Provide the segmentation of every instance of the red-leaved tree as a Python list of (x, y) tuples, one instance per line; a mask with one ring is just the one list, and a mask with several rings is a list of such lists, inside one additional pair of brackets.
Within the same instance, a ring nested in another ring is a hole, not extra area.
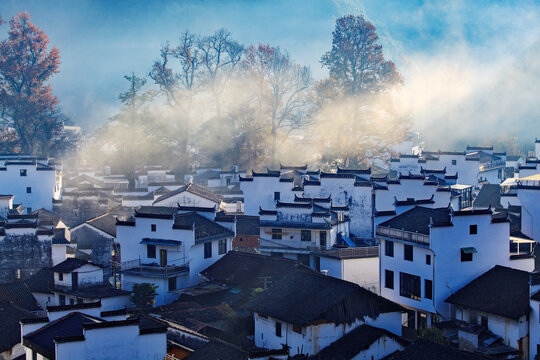
[(30, 22), (30, 15), (26, 12), (22, 12), (13, 17), (9, 22), (9, 29), (8, 38), (0, 43), (0, 118), (4, 131), (17, 133), (17, 145), (21, 152), (34, 154), (46, 152), (54, 136), (62, 129), (62, 118), (59, 113), (57, 97), (53, 95), (51, 86), (45, 83), (58, 71), (60, 60), (59, 50), (55, 47), (48, 51), (49, 40), (45, 32)]

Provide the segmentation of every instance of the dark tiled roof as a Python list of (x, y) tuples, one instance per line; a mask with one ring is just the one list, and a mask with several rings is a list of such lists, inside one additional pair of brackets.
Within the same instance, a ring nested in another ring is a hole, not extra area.
[(340, 168), (338, 165), (337, 170), (337, 174), (344, 173), (361, 174), (370, 175), (371, 173), (371, 167), (366, 169), (348, 169)]
[(280, 169), (283, 170), (307, 170), (307, 164), (306, 164), (302, 166), (288, 166), (281, 164), (280, 165)]
[(490, 206), (494, 208), (502, 208), (500, 201), (501, 197), (500, 190), (500, 185), (496, 184), (484, 184), (481, 189), (473, 203), (473, 208), (486, 208)]
[(337, 324), (350, 323), (358, 319), (362, 319), (366, 316), (374, 318), (383, 313), (404, 311), (402, 307), (367, 290), (353, 283), (311, 272), (302, 272), (298, 271), (292, 273), (271, 288), (261, 293), (252, 300), (251, 305), (252, 310), (262, 315), (269, 316), (300, 326), (305, 326), (318, 321), (325, 321)]
[(87, 264), (94, 266), (102, 267), (102, 266), (95, 264), (90, 263), (86, 260), (77, 258), (67, 258), (67, 259), (60, 263), (54, 266), (52, 269), (53, 272), (64, 273), (69, 273), (78, 268)]
[(106, 214), (87, 221), (87, 224), (116, 238), (116, 216), (110, 214)]
[(233, 345), (216, 339), (212, 339), (206, 344), (202, 346), (192, 353), (186, 357), (186, 360), (208, 360), (212, 359), (227, 360), (249, 360), (249, 354), (240, 349)]
[(397, 198), (395, 198), (394, 206), (398, 206), (415, 205), (430, 204), (434, 204), (436, 202), (433, 200), (433, 196), (429, 199), (417, 199), (409, 198), (405, 200), (397, 200)]
[(141, 206), (135, 210), (135, 217), (161, 218), (170, 219), (178, 212), (176, 207), (152, 206)]
[(507, 161), (517, 161), (522, 157), (519, 155), (509, 155), (506, 157)]
[(434, 209), (417, 206), (380, 224), (379, 227), (386, 227), (429, 235), (429, 224), (432, 223), (440, 226), (451, 225), (450, 218), (450, 210), (445, 208), (443, 209)]
[(212, 239), (216, 237), (221, 237), (234, 236), (234, 233), (228, 229), (209, 219), (199, 214), (193, 212), (175, 215), (174, 220), (173, 228), (177, 228), (184, 229), (194, 227), (195, 231), (195, 240), (201, 241), (207, 239)]
[(275, 210), (265, 210), (261, 208), (259, 208), (260, 210), (259, 209), (259, 214), (260, 216), (267, 215), (277, 215), (277, 211)]
[(486, 360), (486, 357), (473, 354), (474, 353), (460, 351), (452, 347), (439, 344), (425, 340), (421, 339), (417, 340), (402, 352), (398, 352), (387, 357), (383, 360), (459, 360)]
[(273, 284), (279, 281), (292, 272), (299, 270), (310, 272), (315, 271), (295, 261), (283, 258), (278, 258), (236, 251), (230, 251), (209, 267), (201, 272), (203, 276), (213, 282), (222, 283), (238, 286), (245, 288), (264, 288), (264, 283), (269, 282)]
[(254, 216), (240, 215), (236, 217), (236, 235), (260, 235), (259, 226), (259, 216)]
[(7, 301), (0, 300), (0, 316), (1, 320), (0, 333), (0, 353), (11, 350), (16, 344), (20, 343), (21, 339), (21, 335), (20, 331), (21, 327), (20, 322), (22, 319), (37, 318), (35, 315)]
[(352, 330), (342, 337), (320, 351), (317, 355), (310, 357), (313, 360), (340, 360), (353, 359), (360, 352), (367, 349), (378, 339), (384, 336), (391, 337), (399, 342), (404, 343), (399, 337), (385, 330), (368, 325), (361, 325)]
[(39, 353), (50, 359), (55, 359), (55, 337), (62, 337), (83, 336), (83, 324), (101, 322), (98, 318), (83, 314), (79, 312), (72, 312), (65, 316), (48, 324), (41, 328), (23, 337), (23, 344), (28, 347), (35, 350)]
[(37, 311), (42, 310), (27, 285), (23, 282), (13, 282), (15, 283), (0, 284), (0, 301), (10, 303), (19, 307), (27, 311)]
[(480, 276), (449, 297), (446, 301), (455, 305), (499, 315), (507, 318), (516, 319), (529, 313), (529, 272), (514, 269), (497, 265), (493, 268)]
[(32, 292), (45, 293), (51, 293), (51, 290), (54, 286), (54, 282), (53, 271), (49, 268), (41, 268), (36, 274), (32, 275), (29, 279), (25, 280), (25, 282), (28, 287)]
[(332, 228), (332, 224), (325, 222), (300, 222), (280, 221), (276, 221), (260, 220), (260, 227), (288, 228), (289, 229), (313, 229), (328, 230)]
[(216, 212), (216, 208), (215, 204), (213, 207), (207, 207), (187, 206), (183, 206), (179, 204), (177, 209), (180, 211), (189, 212)]
[(97, 286), (85, 287), (80, 287), (74, 290), (70, 289), (55, 288), (54, 291), (60, 293), (79, 297), (89, 299), (99, 299), (119, 296), (123, 296), (130, 295), (129, 291), (114, 288), (110, 286), (104, 285), (95, 285)]
[(164, 200), (184, 192), (186, 191), (198, 196), (208, 199), (219, 204), (222, 200), (221, 196), (218, 195), (200, 186), (193, 184), (188, 184), (177, 189), (163, 195), (154, 201), (154, 203), (158, 203)]

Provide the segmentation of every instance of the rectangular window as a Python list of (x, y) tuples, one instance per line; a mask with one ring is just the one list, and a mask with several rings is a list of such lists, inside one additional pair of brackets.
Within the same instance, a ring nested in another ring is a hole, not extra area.
[(426, 255), (426, 263), (427, 265), (431, 265), (431, 255), (427, 254)]
[(168, 279), (168, 290), (171, 291), (176, 290), (176, 277), (172, 277)]
[(281, 322), (276, 322), (276, 332), (275, 332), (277, 337), (281, 337), (282, 335), (282, 326)]
[(392, 241), (385, 240), (385, 255), (391, 257), (395, 256), (394, 255), (394, 242)]
[(411, 261), (413, 261), (413, 246), (411, 245), (404, 245), (404, 260)]
[(204, 258), (211, 258), (212, 256), (212, 242), (208, 242), (204, 243)]
[(66, 305), (66, 300), (65, 295), (59, 295), (59, 305), (63, 306)]
[(75, 303), (75, 299), (74, 298), (70, 298), (69, 301), (70, 305), (74, 305)]
[(476, 234), (477, 234), (477, 225), (470, 225), (469, 228), (469, 232), (471, 235)]
[(472, 252), (464, 251), (464, 249), (461, 249), (461, 262), (465, 262), (472, 261), (473, 259), (473, 254)]
[(430, 280), (425, 279), (424, 282), (424, 297), (427, 299), (432, 299), (432, 281)]
[(151, 224), (151, 230), (152, 232), (156, 232), (157, 228), (156, 224)]
[(221, 255), (226, 253), (227, 251), (227, 240), (225, 239), (221, 239), (223, 240), (219, 240), (218, 245), (218, 254)]
[(31, 207), (27, 207), (26, 210), (27, 210), (27, 214), (32, 214), (32, 208)]
[(63, 281), (63, 273), (58, 273), (58, 279), (59, 281)]
[(32, 188), (30, 187), (26, 187), (26, 193), (32, 193)]
[(410, 298), (416, 300), (421, 300), (421, 293), (420, 276), (411, 275), (406, 273), (400, 273), (400, 295), (404, 297)]
[(457, 164), (457, 160), (452, 160), (452, 165), (456, 165)]
[(25, 169), (20, 169), (20, 176), (24, 177), (27, 176), (27, 170)]
[(275, 201), (279, 201), (280, 199), (280, 192), (274, 192), (274, 199)]
[(390, 289), (394, 289), (394, 272), (389, 270), (385, 270), (385, 287)]
[(321, 247), (325, 248), (327, 245), (326, 241), (327, 237), (327, 235), (326, 231), (320, 231), (320, 247)]
[(147, 245), (147, 258), (156, 258), (156, 246), (154, 245)]
[(301, 230), (301, 241), (311, 242), (311, 230)]
[(315, 256), (314, 258), (315, 262), (315, 269), (318, 271), (322, 270), (321, 269), (320, 262), (320, 258), (319, 256)]
[(275, 240), (282, 240), (282, 229), (272, 229), (272, 239)]

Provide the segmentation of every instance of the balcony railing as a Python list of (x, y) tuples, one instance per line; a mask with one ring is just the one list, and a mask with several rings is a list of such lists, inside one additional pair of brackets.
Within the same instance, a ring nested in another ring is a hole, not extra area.
[(428, 245), (430, 244), (429, 235), (422, 234), (418, 233), (415, 233), (403, 230), (396, 229), (383, 227), (377, 227), (377, 235), (379, 235), (395, 239), (403, 240), (416, 243)]
[(496, 161), (495, 161), (482, 165), (479, 166), (479, 171), (485, 171), (491, 169), (497, 168), (504, 167), (506, 163), (502, 160), (498, 160)]
[(127, 274), (150, 277), (167, 278), (174, 275), (185, 274), (189, 273), (189, 265), (172, 265), (162, 266), (151, 264), (145, 264), (141, 263), (140, 259), (122, 262), (121, 267), (122, 272)]
[(328, 249), (317, 247), (310, 247), (311, 252), (316, 255), (331, 257), (336, 257), (342, 259), (365, 258), (378, 256), (378, 246), (372, 246), (368, 247), (344, 248), (332, 248)]

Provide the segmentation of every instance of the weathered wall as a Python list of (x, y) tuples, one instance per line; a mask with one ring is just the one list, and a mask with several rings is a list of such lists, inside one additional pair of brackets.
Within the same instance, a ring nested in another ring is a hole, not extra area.
[(26, 279), (42, 268), (52, 266), (51, 251), (51, 241), (41, 241), (34, 235), (6, 235), (0, 242), (0, 283), (6, 283), (16, 280), (15, 275), (17, 269), (20, 269), (21, 279)]

